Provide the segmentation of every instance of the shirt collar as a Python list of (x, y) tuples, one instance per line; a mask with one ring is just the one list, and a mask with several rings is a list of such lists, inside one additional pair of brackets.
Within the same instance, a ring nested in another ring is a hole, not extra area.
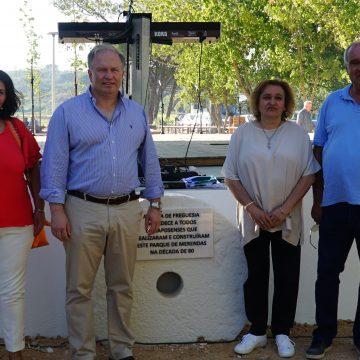
[[(126, 111), (127, 105), (126, 101), (124, 101), (125, 99), (119, 90), (118, 97), (118, 102), (116, 106), (115, 111), (113, 116), (116, 118), (118, 114), (120, 114), (122, 110), (120, 109), (123, 109), (123, 111)], [(90, 101), (95, 108), (96, 106), (96, 99), (93, 95), (91, 91), (91, 86), (89, 86), (86, 93)]]
[[(96, 105), (96, 99), (93, 95), (91, 89), (91, 85), (90, 85), (87, 90), (87, 95), (88, 93), (89, 98), (94, 105)], [(119, 90), (118, 95), (118, 106), (119, 104), (119, 103), (123, 103), (123, 99), (122, 101), (123, 96)]]
[(350, 92), (350, 91), (352, 84), (350, 84), (348, 85), (341, 90), (341, 97), (345, 100), (353, 101), (355, 100), (351, 97)]

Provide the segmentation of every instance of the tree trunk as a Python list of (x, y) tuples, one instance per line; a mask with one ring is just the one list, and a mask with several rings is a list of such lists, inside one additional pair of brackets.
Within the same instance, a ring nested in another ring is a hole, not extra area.
[(209, 110), (212, 119), (213, 119), (215, 124), (217, 127), (217, 133), (221, 133), (222, 131), (222, 125), (220, 109), (220, 104), (216, 103), (215, 97), (210, 96), (211, 103), (210, 106), (210, 112)]
[(235, 71), (236, 77), (238, 81), (239, 86), (244, 94), (247, 98), (248, 99), (250, 99), (250, 95), (252, 91), (251, 87), (246, 78), (245, 78), (241, 75), (240, 70), (238, 66), (238, 64), (235, 59), (233, 62), (233, 67)]
[(174, 98), (176, 93), (177, 85), (176, 81), (177, 80), (173, 79), (171, 91), (169, 103), (167, 110), (166, 117), (166, 119), (169, 119), (172, 111), (174, 107)]
[(314, 79), (313, 88), (312, 86), (311, 99), (310, 99), (313, 103), (317, 89), (317, 87), (319, 79), (319, 74), (320, 62), (318, 62), (316, 68), (316, 74)]
[(155, 113), (156, 115), (156, 105), (158, 102), (158, 96), (157, 92), (158, 82), (158, 74), (155, 68), (151, 66), (149, 76), (149, 85), (148, 89), (150, 89), (149, 93), (148, 94), (149, 108), (148, 106), (149, 111), (148, 116), (149, 124), (153, 124), (155, 117), (156, 119)]
[(157, 118), (160, 106), (161, 99), (160, 95), (160, 91), (161, 91), (159, 88), (158, 90), (154, 92), (154, 97), (156, 96), (156, 98), (154, 98), (154, 120), (155, 119)]

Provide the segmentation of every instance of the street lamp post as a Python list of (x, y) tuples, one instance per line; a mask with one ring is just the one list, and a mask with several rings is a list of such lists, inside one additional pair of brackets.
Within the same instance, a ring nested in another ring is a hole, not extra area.
[(74, 66), (74, 93), (76, 97), (78, 95), (78, 91), (77, 74), (77, 68), (78, 64), (77, 51), (77, 44), (75, 44), (74, 47), (74, 53), (75, 57)]
[(49, 32), (48, 35), (52, 35), (52, 41), (53, 39), (52, 46), (52, 114), (55, 110), (55, 36), (58, 35), (58, 32)]
[(31, 126), (32, 132), (35, 136), (36, 133), (36, 129), (34, 111), (34, 79), (33, 62), (33, 58), (31, 58), (30, 78), (31, 84), (31, 120), (32, 122)]
[(166, 133), (164, 131), (164, 109), (163, 94), (162, 89), (160, 89), (161, 93), (161, 134), (162, 134)]
[(160, 86), (160, 97), (161, 105), (160, 103), (161, 109), (161, 134), (164, 134), (164, 121), (163, 117), (164, 113), (164, 108), (163, 95), (162, 84), (160, 79), (159, 78), (158, 82)]

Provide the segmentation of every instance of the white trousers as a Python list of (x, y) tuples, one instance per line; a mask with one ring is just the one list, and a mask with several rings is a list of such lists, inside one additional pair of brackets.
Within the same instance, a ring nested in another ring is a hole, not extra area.
[(0, 326), (7, 351), (14, 352), (24, 349), (25, 343), (24, 338), (25, 320), (24, 308), (25, 306), (25, 301), (24, 297), (25, 293), (25, 275), (27, 262), (33, 239), (33, 225), (21, 227), (12, 227), (0, 228)]

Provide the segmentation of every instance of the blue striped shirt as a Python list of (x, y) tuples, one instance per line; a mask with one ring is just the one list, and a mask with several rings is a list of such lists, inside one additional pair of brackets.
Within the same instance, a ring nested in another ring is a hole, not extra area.
[(50, 120), (41, 168), (41, 187), (40, 196), (51, 203), (65, 203), (65, 190), (77, 190), (97, 196), (115, 196), (129, 193), (140, 185), (138, 177), (138, 160), (141, 165), (145, 176), (145, 188), (142, 192), (142, 197), (149, 199), (157, 198), (163, 196), (163, 186), (161, 178), (160, 167), (154, 144), (143, 108), (134, 101), (120, 97), (111, 121), (105, 118), (96, 106), (96, 100), (89, 89), (86, 93), (73, 98), (65, 102), (57, 108)]

